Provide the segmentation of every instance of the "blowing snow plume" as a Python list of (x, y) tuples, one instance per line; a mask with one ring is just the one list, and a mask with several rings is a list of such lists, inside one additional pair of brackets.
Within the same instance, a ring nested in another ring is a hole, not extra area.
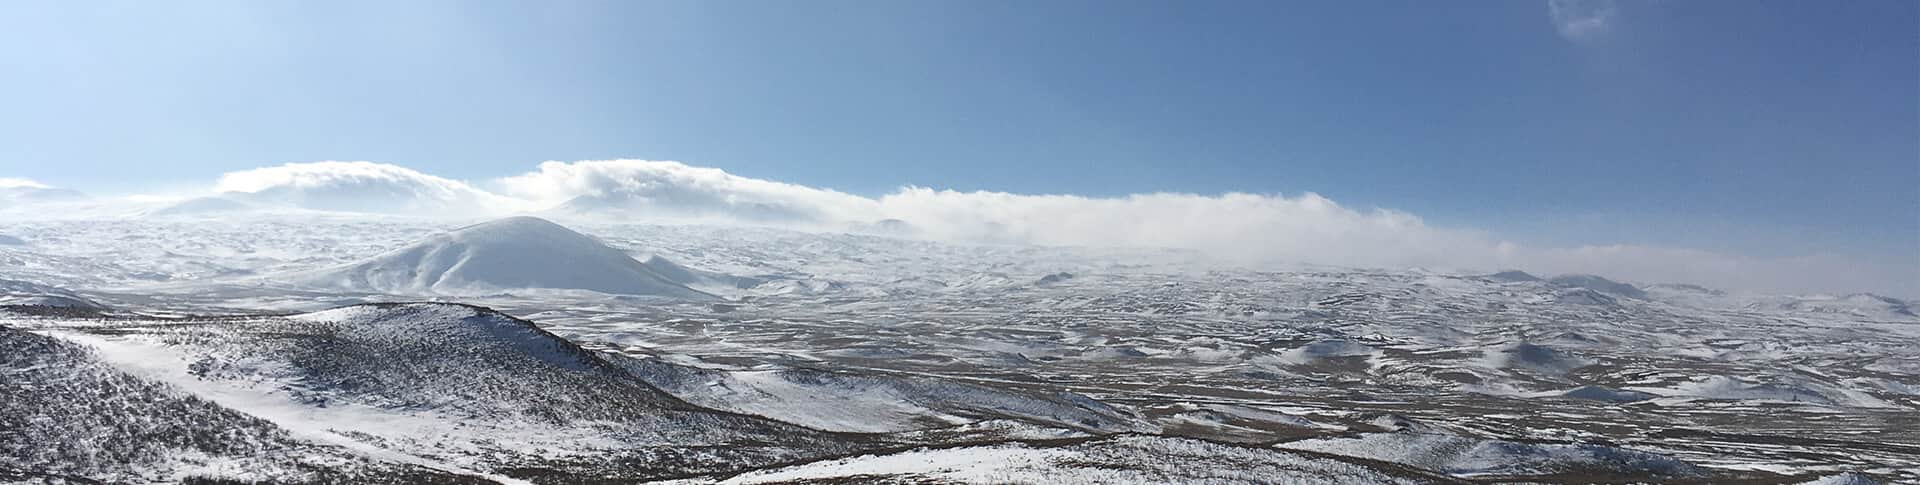
[(325, 161), (308, 163), (294, 163), (227, 173), (220, 178), (214, 190), (233, 198), (266, 205), (318, 210), (413, 215), (452, 215), (501, 212), (515, 208), (518, 202), (470, 186), (465, 183), (422, 173), (399, 166), (361, 161), (346, 162)]
[(33, 180), (7, 177), (0, 177), (0, 206), (40, 202), (76, 199), (82, 197), (81, 193), (72, 190), (53, 187)]
[(835, 191), (732, 175), (718, 169), (697, 167), (669, 161), (609, 160), (566, 163), (551, 161), (541, 163), (536, 172), (500, 179), (497, 183), (510, 194), (527, 199), (562, 214), (619, 219), (665, 220), (720, 219), (747, 222), (798, 224), (838, 223), (861, 220), (875, 211), (873, 200)]

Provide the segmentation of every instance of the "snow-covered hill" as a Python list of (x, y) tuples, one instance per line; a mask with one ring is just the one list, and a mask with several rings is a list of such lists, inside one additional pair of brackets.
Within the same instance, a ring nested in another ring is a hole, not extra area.
[[(594, 353), (521, 320), (481, 308), (450, 304), (387, 304), (356, 306), (294, 316), (185, 321), (115, 320), (112, 333), (89, 327), (39, 328), (63, 341), (97, 348), (98, 361), (145, 380), (175, 386), (206, 400), (198, 404), (246, 421), (269, 436), (285, 435), (281, 428), (305, 433), (283, 441), (343, 444), (362, 451), (365, 459), (431, 464), (435, 469), (472, 471), (493, 476), (534, 474), (558, 479), (631, 480), (732, 470), (872, 447), (881, 442), (853, 439), (764, 418), (699, 408), (665, 393)], [(271, 455), (268, 449), (235, 452), (257, 459)], [(48, 338), (29, 334), (26, 342), (44, 347)], [(111, 396), (116, 385), (83, 391)], [(23, 347), (2, 349), (7, 356), (37, 350)], [(66, 443), (76, 447), (107, 446), (77, 440)], [(13, 407), (15, 398), (0, 399), (0, 410)], [(45, 367), (26, 363), (13, 366), (30, 371)], [(224, 426), (198, 431), (217, 434)]]
[(652, 358), (629, 358), (616, 361), (642, 379), (681, 398), (706, 407), (768, 417), (824, 430), (855, 432), (897, 432), (939, 428), (994, 419), (1017, 419), (1052, 427), (1098, 433), (1139, 431), (1147, 429), (1132, 415), (1089, 398), (1071, 393), (1008, 390), (929, 377), (907, 378), (895, 376), (845, 374), (802, 369), (727, 371), (679, 365)]
[(483, 478), (406, 463), (388, 461), (243, 413), (170, 385), (130, 374), (104, 361), (93, 350), (66, 340), (0, 326), (0, 409), (0, 467), (0, 483), (165, 483), (192, 479), (262, 481), (277, 483), (493, 483)]
[(658, 296), (691, 299), (712, 299), (712, 295), (688, 288), (596, 239), (543, 219), (522, 216), (497, 220), (442, 233), (358, 263), (294, 275), (289, 280), (306, 285), (397, 294), (478, 294), (530, 288), (585, 290), (611, 294)]
[(657, 255), (647, 258), (642, 264), (655, 273), (675, 283), (709, 293), (722, 294), (753, 288), (770, 280), (763, 278), (738, 276), (712, 271), (690, 268)]
[(21, 306), (47, 307), (86, 311), (97, 311), (107, 309), (103, 305), (77, 293), (61, 288), (31, 282), (0, 279), (0, 307)]

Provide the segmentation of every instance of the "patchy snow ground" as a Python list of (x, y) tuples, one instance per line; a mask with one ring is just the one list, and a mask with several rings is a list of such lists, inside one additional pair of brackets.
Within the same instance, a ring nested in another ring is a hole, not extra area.
[[(1737, 295), (1683, 285), (1632, 284), (1585, 276), (1567, 278), (1306, 267), (1255, 269), (1214, 263), (1189, 252), (939, 244), (881, 237), (731, 227), (573, 224), (602, 263), (555, 262), (534, 269), (572, 268), (571, 264), (649, 272), (678, 287), (695, 286), (724, 298), (678, 298), (555, 277), (534, 288), (505, 285), (296, 286), (294, 276), (351, 268), (472, 223), (373, 217), (233, 218), (140, 217), (120, 220), (0, 222), (0, 232), (29, 243), (0, 247), (0, 303), (71, 302), (64, 314), (0, 316), (0, 324), (100, 344), (103, 357), (133, 372), (302, 431), (327, 432), (455, 470), (507, 469), (485, 453), (433, 454), (435, 442), (492, 449), (485, 436), (526, 432), (542, 451), (510, 454), (558, 459), (576, 451), (565, 442), (609, 443), (569, 426), (477, 428), (423, 409), (375, 406), (377, 401), (327, 399), (327, 409), (301, 404), (325, 395), (289, 385), (281, 362), (247, 361), (229, 381), (205, 381), (183, 371), (210, 353), (160, 336), (167, 321), (144, 317), (136, 334), (118, 334), (93, 314), (192, 315), (311, 311), (364, 302), (438, 300), (483, 305), (521, 317), (632, 372), (637, 364), (664, 372), (640, 380), (694, 406), (781, 420), (813, 431), (883, 433), (893, 445), (1013, 440), (1017, 443), (939, 448), (1048, 457), (1093, 445), (1040, 445), (1025, 441), (1135, 432), (1253, 445), (1348, 447), (1368, 443), (1428, 452), (1337, 451), (1461, 476), (1547, 472), (1528, 456), (1572, 460), (1590, 445), (1676, 460), (1705, 475), (1803, 481), (1855, 471), (1876, 480), (1920, 481), (1920, 347), (1920, 322), (1910, 302), (1874, 295)], [(1476, 452), (1441, 460), (1392, 429), (1414, 429)], [(431, 269), (433, 282), (485, 280), (469, 268), (412, 264), (395, 271)], [(459, 253), (508, 265), (545, 247), (535, 244), (497, 255)], [(405, 343), (374, 326), (368, 341)], [(297, 407), (277, 411), (254, 397)], [(340, 313), (302, 317), (322, 323)], [(505, 347), (533, 356), (539, 347)]]

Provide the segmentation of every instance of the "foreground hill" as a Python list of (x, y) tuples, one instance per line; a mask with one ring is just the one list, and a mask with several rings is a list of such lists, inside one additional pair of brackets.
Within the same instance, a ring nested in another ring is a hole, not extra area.
[(481, 478), (409, 464), (380, 461), (339, 445), (313, 441), (267, 420), (236, 411), (177, 388), (123, 372), (106, 363), (86, 347), (60, 339), (0, 326), (0, 408), (0, 467), (0, 482), (24, 481), (138, 483), (210, 478), (264, 480), (279, 483), (491, 483)]
[[(978, 421), (944, 429), (923, 427), (896, 434), (831, 433), (760, 417), (696, 407), (647, 383), (664, 371), (694, 378), (696, 369), (668, 370), (630, 358), (587, 350), (531, 324), (484, 308), (450, 304), (377, 304), (289, 316), (158, 320), (16, 316), (7, 321), (36, 329), (0, 328), (0, 425), (0, 479), (91, 482), (264, 481), (279, 483), (606, 483), (682, 477), (704, 482), (735, 476), (757, 482), (826, 478), (956, 479), (966, 481), (1013, 479), (1217, 479), (1253, 483), (1272, 476), (1352, 475), (1313, 483), (1427, 483), (1446, 479), (1382, 463), (1356, 463), (1276, 449), (1257, 449), (1159, 437), (1100, 438), (1063, 428), (1052, 431)], [(982, 416), (1007, 411), (1015, 421), (1050, 422), (1077, 420), (1076, 428), (1123, 422), (1127, 416), (1084, 397), (1034, 396), (950, 383), (796, 373), (783, 378), (790, 390), (830, 392), (877, 385), (915, 405)], [(902, 465), (927, 453), (912, 448), (936, 444), (962, 445), (930, 456), (1013, 459), (997, 475), (953, 474), (950, 466)], [(762, 402), (736, 395), (725, 403), (748, 409), (819, 405), (793, 396), (766, 396)], [(1192, 466), (1128, 469), (1168, 453), (1190, 456)], [(1008, 431), (1049, 437), (1027, 443), (1005, 443)], [(866, 393), (851, 401), (891, 398)], [(845, 467), (878, 461), (881, 468)], [(741, 377), (712, 376), (739, 385)]]
[(448, 304), (382, 304), (357, 306), (293, 316), (156, 322), (128, 321), (107, 337), (92, 333), (53, 332), (57, 335), (97, 347), (105, 361), (207, 397), (215, 402), (292, 429), (314, 430), (330, 438), (371, 446), (406, 459), (501, 475), (603, 480), (632, 480), (728, 470), (856, 450), (860, 438), (826, 433), (763, 418), (698, 408), (658, 390), (591, 352), (518, 319), (482, 308)]

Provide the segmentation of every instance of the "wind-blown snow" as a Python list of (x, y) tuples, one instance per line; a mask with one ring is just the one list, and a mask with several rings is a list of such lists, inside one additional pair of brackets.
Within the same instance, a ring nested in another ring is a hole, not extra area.
[(612, 218), (634, 218), (657, 220), (722, 218), (739, 221), (766, 221), (788, 223), (833, 223), (854, 221), (872, 212), (872, 200), (835, 191), (732, 175), (718, 169), (698, 167), (667, 161), (605, 160), (567, 163), (552, 161), (541, 163), (536, 171), (496, 181), (506, 192), (567, 213)]
[(0, 208), (8, 205), (71, 201), (82, 197), (82, 194), (74, 190), (56, 187), (28, 179), (20, 178), (0, 177)]
[(425, 174), (399, 166), (361, 161), (326, 161), (307, 163), (294, 163), (227, 173), (221, 176), (213, 188), (215, 192), (258, 203), (307, 209), (398, 214), (449, 215), (502, 212), (517, 207), (516, 201), (474, 188), (462, 182)]

